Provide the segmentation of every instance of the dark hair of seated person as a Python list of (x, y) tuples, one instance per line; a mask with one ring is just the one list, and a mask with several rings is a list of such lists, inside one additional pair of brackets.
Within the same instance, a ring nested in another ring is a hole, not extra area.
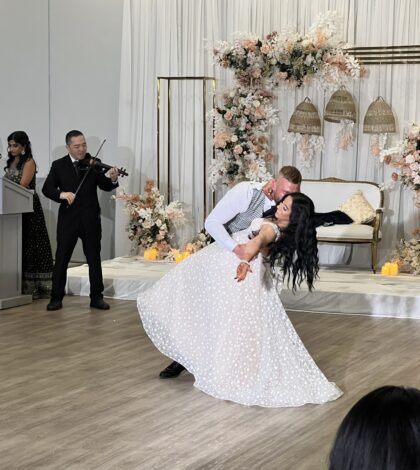
[(397, 386), (384, 386), (370, 392), (359, 400), (350, 410), (339, 427), (330, 456), (330, 465), (329, 470), (420, 470), (420, 391), (416, 389)]

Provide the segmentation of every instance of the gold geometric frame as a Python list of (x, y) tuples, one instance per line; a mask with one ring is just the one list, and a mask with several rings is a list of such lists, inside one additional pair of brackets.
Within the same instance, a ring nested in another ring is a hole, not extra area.
[(168, 131), (167, 148), (167, 201), (170, 202), (171, 185), (170, 148), (171, 143), (170, 139), (171, 119), (171, 81), (202, 81), (203, 105), (202, 111), (203, 113), (203, 154), (204, 158), (203, 167), (203, 208), (204, 218), (207, 214), (207, 167), (206, 148), (207, 144), (206, 129), (206, 112), (207, 102), (206, 98), (207, 92), (207, 83), (211, 81), (212, 92), (213, 98), (212, 105), (214, 108), (215, 99), (216, 79), (213, 77), (202, 76), (196, 77), (189, 76), (181, 77), (169, 77), (159, 76), (157, 79), (157, 182), (159, 185), (160, 179), (160, 116), (161, 94), (161, 80), (166, 80), (168, 84), (167, 103), (167, 133)]
[(376, 47), (372, 46), (362, 47), (352, 47), (345, 50), (353, 55), (364, 65), (409, 64), (420, 64), (420, 45), (407, 45), (405, 46), (382, 46)]

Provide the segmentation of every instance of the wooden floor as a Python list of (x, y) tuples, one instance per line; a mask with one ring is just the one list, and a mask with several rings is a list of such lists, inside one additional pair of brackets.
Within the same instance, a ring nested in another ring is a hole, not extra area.
[(32, 305), (0, 311), (0, 469), (195, 469), (248, 469), (305, 470), (326, 469), (328, 454), (337, 426), (352, 404), (369, 390), (384, 384), (399, 384), (420, 387), (420, 321), (416, 320), (301, 313), (290, 313), (290, 317), (308, 349), (324, 373), (344, 390), (344, 396), (335, 402), (318, 406), (310, 405), (292, 409), (268, 409), (246, 407), (212, 398), (195, 389), (191, 375), (183, 374), (178, 379), (164, 381), (157, 378), (158, 372), (169, 362), (153, 346), (142, 329), (134, 302), (111, 300), (111, 311), (89, 311), (87, 297), (66, 297), (64, 309), (58, 312), (45, 312), (46, 301), (37, 301)]

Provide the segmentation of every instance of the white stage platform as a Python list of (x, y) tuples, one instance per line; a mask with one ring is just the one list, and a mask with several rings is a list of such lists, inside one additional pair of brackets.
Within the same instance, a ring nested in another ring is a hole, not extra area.
[[(281, 296), (285, 309), (329, 313), (361, 314), (388, 317), (414, 318), (420, 319), (420, 277), (404, 274), (394, 277), (385, 277), (378, 274), (374, 275), (371, 271), (359, 271), (342, 268), (328, 268), (320, 269), (319, 278), (315, 285), (315, 292), (309, 293), (305, 288), (293, 294), (292, 290), (284, 289)], [(135, 300), (139, 294), (148, 288), (168, 271), (174, 267), (174, 263), (159, 261), (147, 261), (137, 257), (122, 257), (102, 262), (105, 291), (104, 296), (127, 300)], [(88, 265), (83, 265), (68, 269), (67, 294), (89, 296)]]

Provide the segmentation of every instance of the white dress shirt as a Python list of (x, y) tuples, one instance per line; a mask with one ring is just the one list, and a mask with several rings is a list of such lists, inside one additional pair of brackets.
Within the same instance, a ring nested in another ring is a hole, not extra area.
[[(231, 189), (227, 193), (218, 203), (210, 213), (205, 221), (205, 228), (218, 244), (231, 251), (237, 246), (237, 242), (231, 237), (223, 225), (231, 220), (237, 215), (246, 211), (250, 204), (253, 194), (254, 189), (261, 190), (265, 183), (247, 181), (238, 183)], [(274, 205), (276, 202), (271, 200), (265, 196), (264, 205), (264, 212)]]

